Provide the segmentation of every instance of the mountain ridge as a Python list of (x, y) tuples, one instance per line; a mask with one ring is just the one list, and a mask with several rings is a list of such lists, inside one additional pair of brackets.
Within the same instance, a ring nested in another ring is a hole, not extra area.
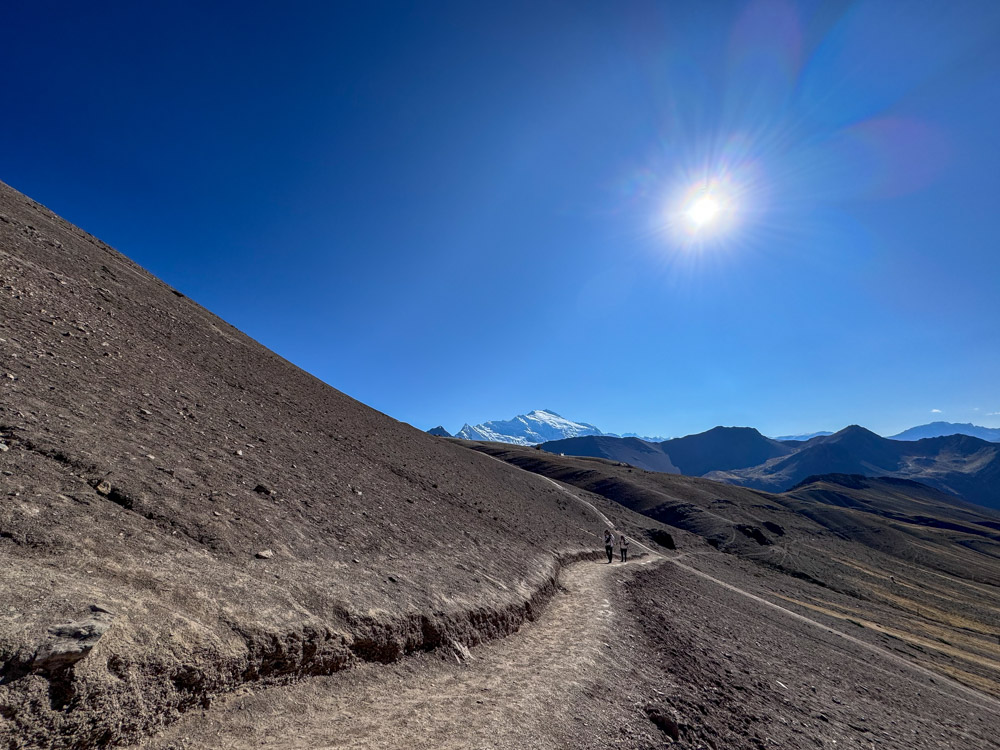
[(765, 437), (753, 428), (717, 427), (702, 433), (639, 447), (623, 443), (621, 438), (603, 435), (599, 444), (589, 438), (572, 438), (539, 445), (542, 450), (569, 455), (591, 456), (622, 462), (652, 471), (678, 472), (769, 491), (786, 491), (809, 476), (832, 474), (890, 477), (914, 480), (943, 492), (988, 507), (1000, 507), (1000, 445), (971, 436), (959, 434), (909, 441), (887, 439), (859, 425), (851, 425), (831, 435), (820, 435), (804, 441), (778, 441)]
[(889, 439), (900, 440), (917, 440), (932, 437), (939, 437), (957, 434), (967, 435), (991, 442), (1000, 442), (1000, 428), (988, 428), (969, 423), (954, 423), (942, 421), (937, 421), (928, 424), (916, 426), (903, 431), (895, 435), (889, 436)]

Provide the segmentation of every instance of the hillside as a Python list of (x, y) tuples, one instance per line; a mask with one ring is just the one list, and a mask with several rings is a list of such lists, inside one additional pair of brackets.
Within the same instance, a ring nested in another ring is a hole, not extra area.
[(376, 413), (286, 362), (107, 246), (0, 183), (0, 488), (0, 569), (0, 747), (90, 747), (135, 739), (240, 686), (324, 673), (450, 643), (471, 644), (516, 630), (551, 595), (560, 561), (594, 549), (600, 520), (565, 508), (565, 500), (551, 484)]

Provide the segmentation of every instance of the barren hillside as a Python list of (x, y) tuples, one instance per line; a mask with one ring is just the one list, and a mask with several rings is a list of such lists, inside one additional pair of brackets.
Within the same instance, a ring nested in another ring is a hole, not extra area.
[(596, 549), (597, 517), (573, 507), (547, 482), (394, 421), (358, 403), (289, 364), (103, 244), (5, 185), (0, 186), (0, 570), (0, 745), (85, 747), (134, 739), (244, 683), (333, 672), (363, 661), (390, 661), (405, 653), (455, 642), (469, 644), (514, 631), (552, 593), (559, 559)]

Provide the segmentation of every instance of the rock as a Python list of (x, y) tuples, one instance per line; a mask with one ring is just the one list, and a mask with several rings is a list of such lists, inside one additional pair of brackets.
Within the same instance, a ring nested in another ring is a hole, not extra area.
[[(459, 663), (462, 663), (468, 661), (473, 657), (468, 647), (462, 643), (457, 641), (452, 641), (450, 645), (455, 653), (456, 658)], [(480, 699), (479, 703), (483, 703)]]
[(262, 484), (258, 484), (254, 489), (255, 492), (259, 494), (263, 494), (271, 496), (275, 495), (277, 493), (275, 491)]
[(269, 559), (274, 556), (274, 552), (270, 549), (265, 549), (256, 553), (256, 557), (260, 559)]
[(9, 447), (7, 444), (0, 442), (0, 452), (5, 452), (9, 451)]
[(112, 488), (111, 484), (106, 480), (102, 480), (95, 488), (98, 493), (102, 495), (107, 496), (111, 494)]
[(663, 706), (655, 705), (651, 705), (646, 707), (645, 711), (648, 718), (666, 735), (676, 742), (680, 740), (680, 728), (678, 723), (669, 709)]
[(662, 529), (649, 529), (650, 538), (660, 546), (670, 550), (675, 550), (676, 546), (675, 542), (671, 534)]
[(243, 455), (243, 451), (240, 449), (239, 449), (235, 451), (235, 455), (237, 456), (241, 456)]
[(52, 640), (40, 647), (33, 657), (30, 667), (31, 671), (53, 672), (71, 666), (89, 654), (110, 627), (110, 613), (99, 607), (91, 606), (92, 617), (77, 622), (73, 622), (52, 626), (48, 630)]
[(754, 541), (763, 546), (771, 545), (774, 543), (769, 539), (768, 539), (758, 527), (748, 524), (736, 524), (735, 529)]
[(778, 536), (783, 536), (785, 532), (784, 528), (780, 525), (774, 522), (770, 521), (766, 521), (762, 524), (764, 528)]

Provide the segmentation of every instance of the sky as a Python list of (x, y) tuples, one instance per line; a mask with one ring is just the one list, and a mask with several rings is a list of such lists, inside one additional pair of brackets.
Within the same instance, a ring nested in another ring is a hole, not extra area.
[(460, 426), (545, 408), (609, 431), (674, 436), (726, 425), (750, 425), (769, 435), (835, 430), (856, 422), (885, 435), (937, 419), (1000, 427), (1000, 255), (996, 238), (1000, 192), (1000, 3), (923, 1), (511, 2), (55, 3), (41, 0), (5, 8), (0, 63), (5, 72), (0, 110), (0, 178), (105, 241), (274, 351), (354, 398), (419, 428)]

